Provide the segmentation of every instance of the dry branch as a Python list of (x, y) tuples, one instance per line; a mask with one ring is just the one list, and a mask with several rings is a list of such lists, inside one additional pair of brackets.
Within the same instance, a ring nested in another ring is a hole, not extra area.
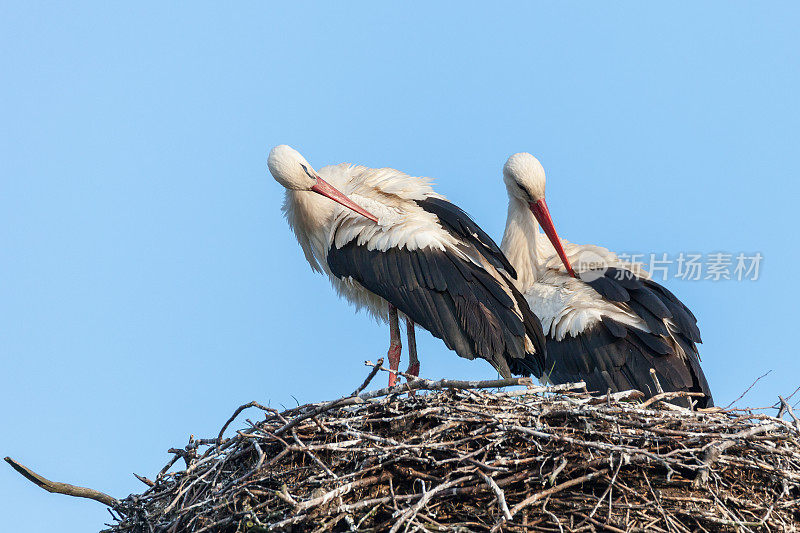
[(13, 468), (27, 479), (43, 489), (49, 492), (90, 499), (97, 501), (111, 507), (119, 507), (120, 503), (118, 500), (102, 492), (89, 488), (77, 486), (66, 483), (50, 481), (9, 457), (5, 457), (5, 461), (9, 463)]

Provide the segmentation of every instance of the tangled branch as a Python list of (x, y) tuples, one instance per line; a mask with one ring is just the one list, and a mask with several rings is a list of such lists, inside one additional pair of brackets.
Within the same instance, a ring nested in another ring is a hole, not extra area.
[[(108, 532), (151, 532), (388, 531), (542, 531), (720, 531), (791, 530), (800, 525), (800, 430), (794, 421), (741, 410), (715, 409), (695, 412), (667, 403), (688, 394), (664, 393), (641, 404), (641, 394), (626, 392), (591, 398), (582, 383), (534, 388), (528, 380), (465, 381), (412, 379), (399, 387), (363, 392), (382, 366), (379, 360), (364, 383), (350, 395), (334, 401), (301, 406), (280, 412), (252, 401), (238, 408), (215, 438), (191, 440), (187, 446), (171, 450), (173, 457), (152, 480), (139, 477), (147, 486), (143, 493), (119, 500), (95, 491), (93, 498), (113, 508), (118, 519)], [(247, 425), (228, 438), (223, 438), (226, 429), (245, 408), (260, 408), (264, 419)], [(66, 485), (52, 483), (9, 460), (21, 473), (47, 490)], [(527, 386), (517, 390), (490, 390), (511, 385)], [(408, 391), (430, 391), (409, 398)], [(784, 399), (780, 413), (790, 416)]]

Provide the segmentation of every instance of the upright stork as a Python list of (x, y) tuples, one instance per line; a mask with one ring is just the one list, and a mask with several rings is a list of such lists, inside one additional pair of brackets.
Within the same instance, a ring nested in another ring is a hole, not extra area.
[[(637, 264), (622, 261), (615, 253), (598, 246), (573, 244), (558, 237), (545, 200), (545, 173), (539, 161), (529, 153), (517, 153), (508, 158), (503, 170), (504, 180), (509, 197), (507, 222), (501, 248), (517, 272), (516, 284), (541, 322), (546, 336), (547, 352), (544, 367), (544, 377), (551, 382), (559, 383), (585, 380), (590, 390), (601, 392), (637, 389), (650, 396), (658, 392), (659, 385), (665, 391), (687, 391), (704, 393), (697, 404), (700, 408), (713, 406), (712, 395), (700, 365), (697, 345), (701, 339), (695, 316), (668, 290), (652, 280), (647, 272)], [(548, 241), (540, 234), (539, 225), (544, 231)], [(655, 381), (649, 370), (655, 369)]]
[(424, 327), (462, 357), (486, 359), (502, 376), (540, 374), (544, 357), (544, 340), (540, 324), (513, 283), (515, 272), (495, 242), (460, 209), (433, 191), (427, 179), (410, 176), (390, 168), (373, 169), (344, 163), (315, 170), (298, 152), (284, 144), (271, 149), (268, 162), (271, 174), (286, 190), (283, 210), (312, 270), (327, 273), (336, 291), (355, 305), (390, 325), (390, 386), (395, 385), (401, 352), (399, 314), (407, 319), (409, 374), (418, 375), (419, 370), (413, 324)]

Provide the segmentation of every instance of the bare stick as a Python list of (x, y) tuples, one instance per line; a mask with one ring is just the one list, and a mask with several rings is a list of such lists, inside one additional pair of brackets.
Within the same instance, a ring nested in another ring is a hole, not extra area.
[(591, 405), (598, 405), (604, 403), (625, 401), (629, 401), (641, 399), (646, 396), (643, 392), (633, 389), (635, 390), (622, 391), (597, 397), (592, 397), (586, 402)]
[(15, 470), (27, 479), (50, 493), (56, 493), (76, 497), (80, 497), (95, 500), (108, 506), (118, 508), (121, 503), (115, 498), (102, 492), (89, 488), (77, 486), (66, 483), (56, 482), (50, 481), (9, 457), (5, 457), (5, 461), (9, 463)]
[(800, 386), (798, 386), (790, 395), (785, 398), (786, 402), (790, 401), (793, 396), (799, 391), (800, 391)]
[(715, 441), (707, 446), (703, 459), (704, 466), (700, 468), (693, 482), (695, 487), (704, 486), (708, 479), (708, 473), (710, 466), (719, 460), (725, 450), (736, 444), (737, 440), (744, 439), (762, 433), (774, 430), (778, 427), (776, 424), (764, 424), (762, 425), (754, 426), (748, 429), (726, 437), (726, 438)]
[(649, 371), (654, 384), (657, 391), (660, 394), (664, 393), (664, 391), (657, 377), (655, 369), (651, 368)]
[(373, 484), (384, 481), (392, 477), (391, 473), (385, 472), (380, 475), (368, 478), (364, 478), (356, 481), (340, 485), (334, 489), (320, 496), (301, 503), (296, 506), (295, 512), (299, 514), (308, 510), (314, 507), (326, 504), (336, 498), (345, 494), (353, 489)]
[(369, 384), (375, 376), (380, 370), (385, 359), (381, 358), (374, 365), (372, 370), (361, 385), (349, 396), (358, 396)]
[(443, 483), (424, 493), (418, 502), (413, 506), (409, 508), (403, 513), (392, 527), (389, 533), (397, 533), (404, 523), (409, 520), (412, 520), (416, 515), (436, 494), (461, 483), (468, 480), (471, 476), (466, 476), (447, 482)]
[(225, 431), (237, 416), (244, 410), (251, 407), (257, 407), (265, 411), (271, 412), (275, 412), (275, 410), (268, 407), (266, 407), (255, 401), (252, 401), (247, 404), (242, 405), (237, 408), (231, 416), (226, 422), (221, 429), (218, 435), (217, 440), (217, 444), (222, 443), (222, 437)]
[(773, 370), (770, 370), (765, 373), (757, 378), (741, 395), (727, 405), (725, 409), (729, 408), (745, 396), (760, 380), (770, 374)]
[(605, 473), (608, 469), (604, 469), (570, 480), (543, 491), (534, 494), (513, 507), (509, 512), (512, 516), (525, 507), (534, 503), (544, 497), (549, 496), (567, 488), (583, 483)]
[(141, 476), (135, 473), (132, 474), (140, 481), (150, 487), (154, 487), (155, 483), (149, 479), (143, 476)]
[(490, 476), (481, 471), (477, 471), (494, 493), (497, 499), (498, 506), (501, 510), (505, 520), (511, 520), (512, 518), (510, 511), (507, 504), (504, 492)]
[(645, 408), (656, 402), (686, 397), (705, 397), (705, 393), (699, 392), (677, 391), (670, 392), (665, 392), (655, 395), (642, 403), (640, 407)]
[(782, 415), (782, 411), (785, 409), (793, 419), (796, 427), (800, 431), (800, 421), (794, 413), (792, 406), (788, 403), (786, 399), (780, 396), (779, 395), (779, 400), (781, 404), (781, 409), (779, 413), (779, 419)]

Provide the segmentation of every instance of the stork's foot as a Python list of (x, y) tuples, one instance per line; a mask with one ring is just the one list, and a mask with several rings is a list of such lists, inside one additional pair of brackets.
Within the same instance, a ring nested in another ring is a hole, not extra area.
[(398, 343), (392, 343), (388, 351), (388, 359), (390, 367), (389, 381), (388, 383), (389, 387), (395, 386), (397, 381), (397, 371), (399, 368), (399, 362), (400, 362), (402, 346)]

